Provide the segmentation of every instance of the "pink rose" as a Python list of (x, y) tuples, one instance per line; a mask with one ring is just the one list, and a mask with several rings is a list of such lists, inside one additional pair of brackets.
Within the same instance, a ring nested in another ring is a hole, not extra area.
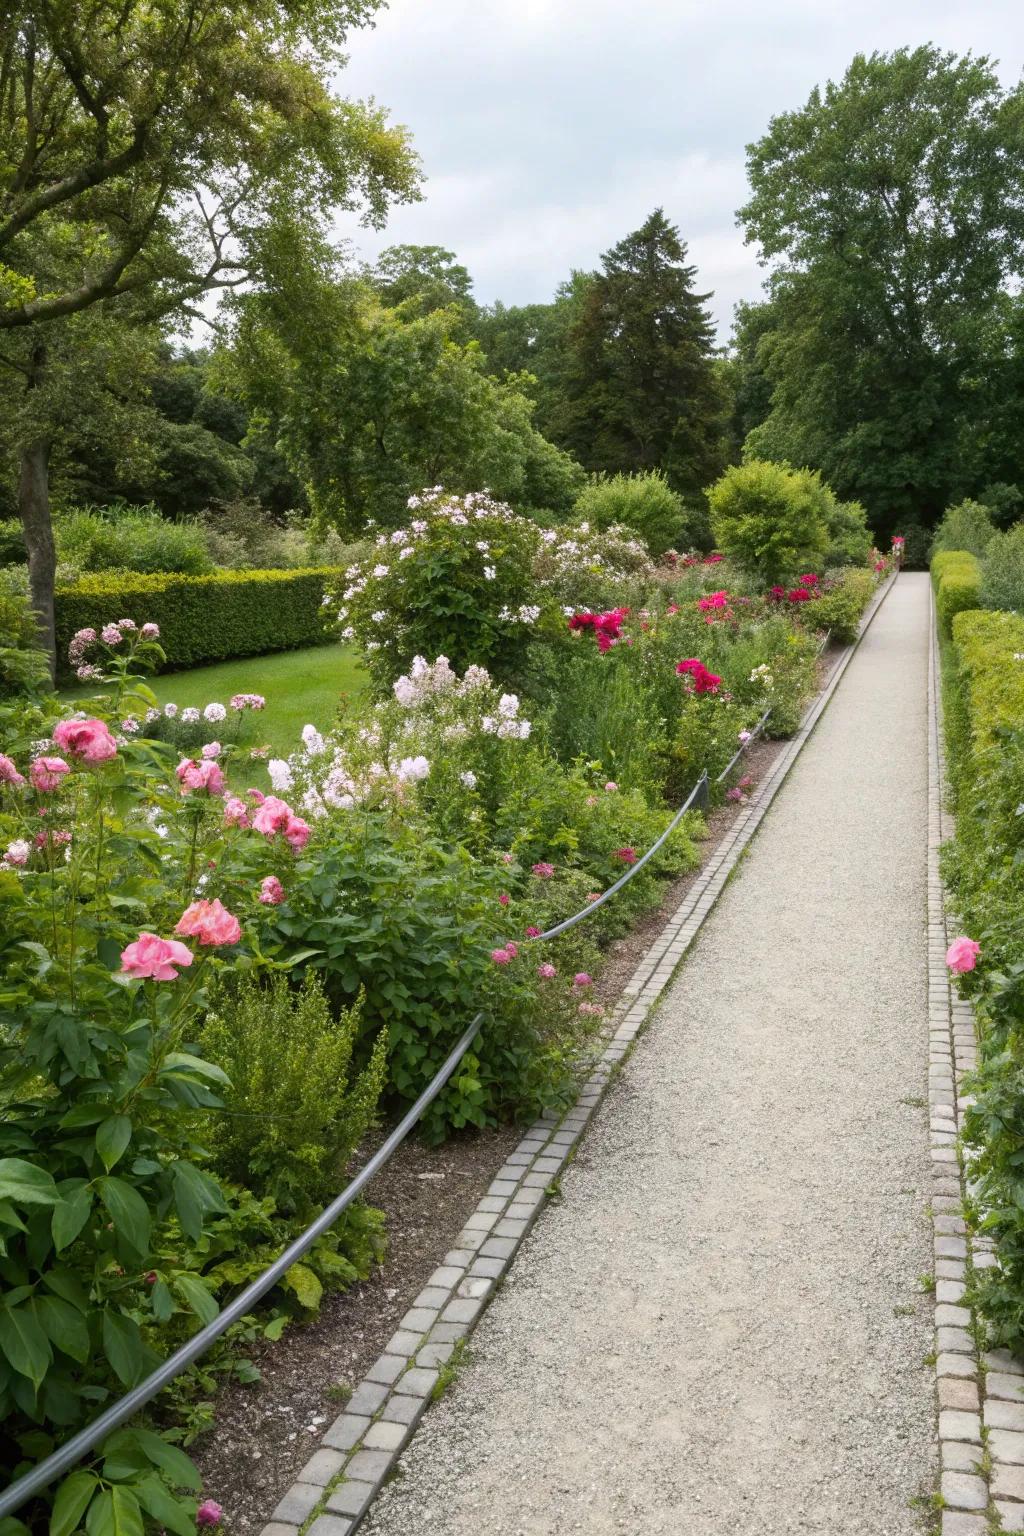
[(580, 972), (575, 975), (572, 983), (574, 987), (581, 987), (593, 985), (593, 979), (588, 973)]
[(30, 766), (29, 777), (34, 788), (41, 791), (51, 791), (57, 788), (62, 777), (70, 772), (69, 766), (62, 758), (56, 757), (40, 756), (34, 760)]
[(57, 746), (86, 762), (92, 763), (104, 761), (116, 756), (117, 746), (106, 724), (97, 719), (89, 718), (82, 720), (72, 720), (59, 722), (53, 733), (53, 740)]
[(198, 1505), (196, 1513), (196, 1524), (201, 1527), (207, 1526), (211, 1527), (219, 1524), (223, 1516), (222, 1506), (212, 1499), (207, 1499)]
[(264, 904), (275, 905), (281, 904), (285, 899), (285, 891), (279, 879), (271, 874), (263, 880), (260, 888), (259, 901)]
[(219, 899), (194, 901), (186, 910), (175, 927), (175, 932), (185, 936), (195, 936), (203, 946), (235, 945), (241, 938), (241, 927), (236, 917), (225, 909)]
[(308, 823), (303, 819), (294, 815), (290, 815), (284, 829), (285, 838), (288, 843), (295, 851), (299, 851), (305, 847), (311, 837), (311, 829)]
[(244, 801), (235, 795), (226, 799), (224, 809), (224, 822), (226, 826), (248, 827), (250, 824), (249, 819), (248, 808)]
[(223, 772), (216, 762), (208, 760), (199, 762), (186, 758), (177, 766), (176, 773), (182, 787), (182, 793), (205, 791), (212, 795), (221, 795), (225, 793), (225, 784)]
[(192, 964), (193, 956), (187, 946), (175, 940), (164, 940), (151, 933), (141, 932), (137, 941), (128, 945), (121, 954), (122, 964), (122, 973), (138, 979), (173, 980), (178, 979), (178, 973), (174, 966), (188, 967)]
[(549, 979), (553, 978), (558, 974), (555, 966), (549, 962), (545, 962), (537, 967), (537, 975), (544, 979)]
[(26, 781), (24, 776), (18, 770), (12, 759), (5, 754), (0, 753), (0, 783), (6, 783), (16, 786), (23, 785)]
[(950, 970), (956, 974), (962, 974), (973, 970), (981, 953), (981, 946), (977, 941), (961, 935), (953, 941), (946, 952), (946, 963)]
[(253, 829), (270, 838), (286, 828), (294, 814), (286, 802), (275, 796), (271, 795), (262, 798), (257, 804), (257, 809), (252, 819)]

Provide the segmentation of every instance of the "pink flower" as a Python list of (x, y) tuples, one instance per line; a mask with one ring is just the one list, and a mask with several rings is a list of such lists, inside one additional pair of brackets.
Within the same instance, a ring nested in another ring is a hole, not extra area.
[(219, 742), (213, 741), (203, 745), (201, 752), (203, 758), (209, 760), (216, 760), (221, 755), (222, 747)]
[(294, 815), (290, 815), (284, 829), (285, 838), (288, 843), (295, 851), (299, 851), (305, 847), (311, 837), (311, 829), (308, 823), (303, 819)]
[(575, 987), (581, 987), (593, 985), (593, 979), (588, 973), (580, 972), (574, 976), (572, 985)]
[[(31, 850), (30, 845), (24, 838), (10, 842), (3, 857), (5, 864), (14, 867), (24, 867), (27, 863)], [(45, 843), (45, 834), (36, 834), (42, 836)]]
[(555, 966), (549, 962), (545, 962), (537, 967), (537, 975), (543, 979), (552, 979), (558, 974)]
[(12, 759), (5, 754), (0, 753), (0, 783), (6, 783), (16, 786), (23, 785), (26, 781), (24, 776), (18, 770)]
[(886, 570), (886, 564), (884, 558), (874, 564), (874, 572), (880, 573)]
[(216, 762), (208, 760), (199, 762), (186, 758), (177, 766), (176, 773), (182, 787), (182, 793), (194, 792), (204, 790), (212, 795), (221, 795), (225, 793), (225, 784), (223, 772)]
[(542, 861), (532, 865), (532, 872), (536, 878), (546, 880), (552, 878), (555, 872), (554, 866), (547, 862)]
[(137, 941), (129, 944), (121, 954), (122, 964), (122, 973), (137, 979), (178, 980), (178, 973), (174, 966), (188, 967), (192, 964), (193, 956), (187, 946), (175, 940), (164, 940), (151, 933), (141, 932)]
[(739, 787), (733, 787), (728, 790), (726, 796), (727, 800), (735, 802), (743, 802), (745, 797), (742, 791)]
[(184, 936), (195, 936), (203, 946), (217, 946), (235, 944), (240, 940), (242, 931), (238, 919), (223, 906), (218, 898), (212, 901), (202, 900), (192, 903), (186, 910), (175, 927), (175, 932)]
[(613, 793), (618, 791), (618, 784), (614, 781), (607, 781), (604, 786), (605, 791), (609, 793)]
[(506, 948), (496, 948), (491, 951), (490, 957), (495, 964), (502, 965), (508, 964), (514, 957)]
[(272, 875), (264, 878), (261, 884), (259, 898), (260, 902), (267, 905), (279, 905), (285, 900), (285, 891), (279, 879)]
[(536, 938), (540, 936), (542, 930), (535, 926), (531, 925), (526, 927), (525, 934), (528, 938)]
[(106, 724), (98, 719), (90, 719), (62, 721), (54, 728), (53, 739), (58, 747), (89, 763), (101, 762), (116, 756), (117, 746)]
[(498, 895), (498, 903), (505, 908), (509, 903), (510, 899), (509, 893), (503, 892)]
[(635, 850), (632, 846), (628, 846), (615, 850), (615, 857), (619, 859), (626, 864), (631, 865), (637, 862), (637, 855)]
[(101, 632), (100, 638), (108, 645), (113, 647), (121, 643), (123, 636), (119, 627), (115, 623), (111, 623), (104, 626)]
[(198, 1526), (217, 1526), (223, 1518), (223, 1508), (213, 1499), (207, 1499), (198, 1505), (196, 1513), (196, 1522)]
[(738, 734), (738, 739), (741, 744), (746, 745), (752, 738), (752, 733), (748, 730), (741, 730)]
[(605, 1011), (603, 1005), (591, 1002), (584, 1002), (579, 1005), (577, 1012), (581, 1015), (586, 1016), (602, 1016)]
[(752, 787), (754, 783), (754, 778), (748, 774), (741, 777), (738, 781), (738, 787), (743, 790), (746, 790)]
[(231, 708), (240, 711), (247, 709), (262, 710), (265, 706), (265, 697), (254, 693), (240, 693), (231, 697), (229, 702)]
[(587, 901), (592, 902), (599, 899), (602, 893), (598, 891), (588, 893), (587, 897)]
[(973, 970), (981, 953), (981, 946), (977, 941), (961, 935), (953, 941), (946, 952), (946, 963), (950, 970), (956, 974), (962, 974)]
[(248, 812), (248, 808), (243, 800), (236, 796), (231, 796), (225, 801), (224, 812), (224, 822), (226, 826), (248, 827), (250, 825)]
[(160, 633), (159, 625), (153, 622), (147, 622), (142, 625), (141, 632), (142, 639), (155, 639), (159, 637)]
[(722, 677), (712, 673), (696, 658), (687, 658), (676, 664), (675, 671), (681, 676), (689, 676), (693, 692), (697, 694), (712, 694), (717, 693)]
[(512, 942), (507, 942), (504, 946), (507, 952), (512, 958), (516, 958), (518, 955), (518, 947), (516, 943)]
[(502, 854), (502, 862), (507, 865), (508, 865), (514, 862), (514, 855), (510, 852), (507, 851)]
[(729, 597), (727, 590), (721, 590), (702, 598), (698, 603), (698, 610), (704, 613), (710, 613), (716, 610), (721, 610), (727, 608)]
[(262, 805), (267, 798), (261, 790), (254, 788), (249, 788), (246, 792), (247, 796), (257, 805)]
[(252, 819), (253, 829), (272, 839), (279, 831), (284, 831), (294, 814), (290, 806), (278, 797), (272, 795), (261, 798), (257, 803), (258, 807)]
[(50, 791), (56, 789), (62, 777), (70, 772), (69, 766), (62, 758), (56, 757), (40, 756), (34, 760), (30, 766), (29, 777), (34, 788), (40, 791)]
[(805, 587), (799, 586), (788, 592), (787, 597), (788, 601), (792, 604), (800, 603), (810, 601), (813, 594)]

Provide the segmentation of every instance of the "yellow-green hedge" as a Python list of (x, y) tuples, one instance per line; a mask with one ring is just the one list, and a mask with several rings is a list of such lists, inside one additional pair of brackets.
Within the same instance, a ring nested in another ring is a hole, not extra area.
[(950, 551), (937, 553), (930, 564), (936, 592), (936, 606), (939, 626), (945, 636), (950, 637), (953, 619), (959, 612), (981, 608), (981, 564), (974, 555), (965, 551)]
[(65, 665), (68, 643), (76, 631), (124, 618), (159, 624), (168, 668), (179, 669), (216, 661), (317, 644), (329, 638), (328, 623), (333, 611), (323, 606), (324, 591), (338, 585), (341, 572), (334, 567), (293, 570), (227, 571), (201, 576), (107, 572), (84, 576), (72, 585), (57, 588), (55, 605), (58, 656)]
[(981, 610), (958, 613), (953, 619), (952, 632), (957, 675), (972, 752), (980, 753), (993, 744), (998, 728), (1020, 728), (1024, 721), (1024, 660), (1015, 659), (1024, 656), (1024, 616), (1002, 611)]

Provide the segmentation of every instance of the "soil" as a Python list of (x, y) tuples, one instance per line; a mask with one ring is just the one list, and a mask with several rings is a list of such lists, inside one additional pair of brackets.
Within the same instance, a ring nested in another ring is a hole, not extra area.
[[(385, 1214), (389, 1253), (371, 1278), (346, 1292), (327, 1297), (316, 1317), (307, 1325), (290, 1325), (279, 1344), (259, 1346), (250, 1356), (262, 1375), (258, 1383), (229, 1385), (217, 1397), (215, 1427), (189, 1450), (203, 1476), (203, 1496), (215, 1498), (227, 1511), (233, 1536), (256, 1536), (317, 1445), (326, 1426), (342, 1411), (346, 1395), (363, 1377), (392, 1334), (522, 1134), (522, 1127), (509, 1126), (430, 1148), (414, 1138), (406, 1141), (371, 1185), (368, 1199)], [(607, 1008), (612, 1006), (639, 962), (699, 874), (699, 868), (666, 885), (662, 904), (611, 946), (596, 989)], [(760, 782), (788, 742), (759, 740), (746, 753), (743, 771)], [(740, 807), (727, 803), (711, 811), (701, 852), (703, 863), (734, 821)], [(826, 651), (818, 668), (822, 687), (843, 646)], [(370, 1142), (354, 1160), (353, 1172), (374, 1152), (376, 1143)]]

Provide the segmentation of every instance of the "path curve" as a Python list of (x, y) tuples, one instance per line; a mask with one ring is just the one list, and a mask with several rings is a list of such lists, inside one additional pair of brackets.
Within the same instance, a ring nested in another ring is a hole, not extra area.
[(471, 1341), (472, 1361), (448, 1396), (430, 1412), (361, 1529), (371, 1536), (496, 1536), (774, 1536), (797, 1531), (832, 1536), (918, 1536), (922, 1516), (911, 1502), (933, 1486), (934, 1393), (930, 1299), (920, 1294), (916, 1278), (933, 1267), (924, 1203), (929, 1177), (926, 1112), (925, 865), (927, 798), (928, 577), (909, 573), (899, 578), (751, 846), (563, 1179), (564, 1198), (540, 1220)]

